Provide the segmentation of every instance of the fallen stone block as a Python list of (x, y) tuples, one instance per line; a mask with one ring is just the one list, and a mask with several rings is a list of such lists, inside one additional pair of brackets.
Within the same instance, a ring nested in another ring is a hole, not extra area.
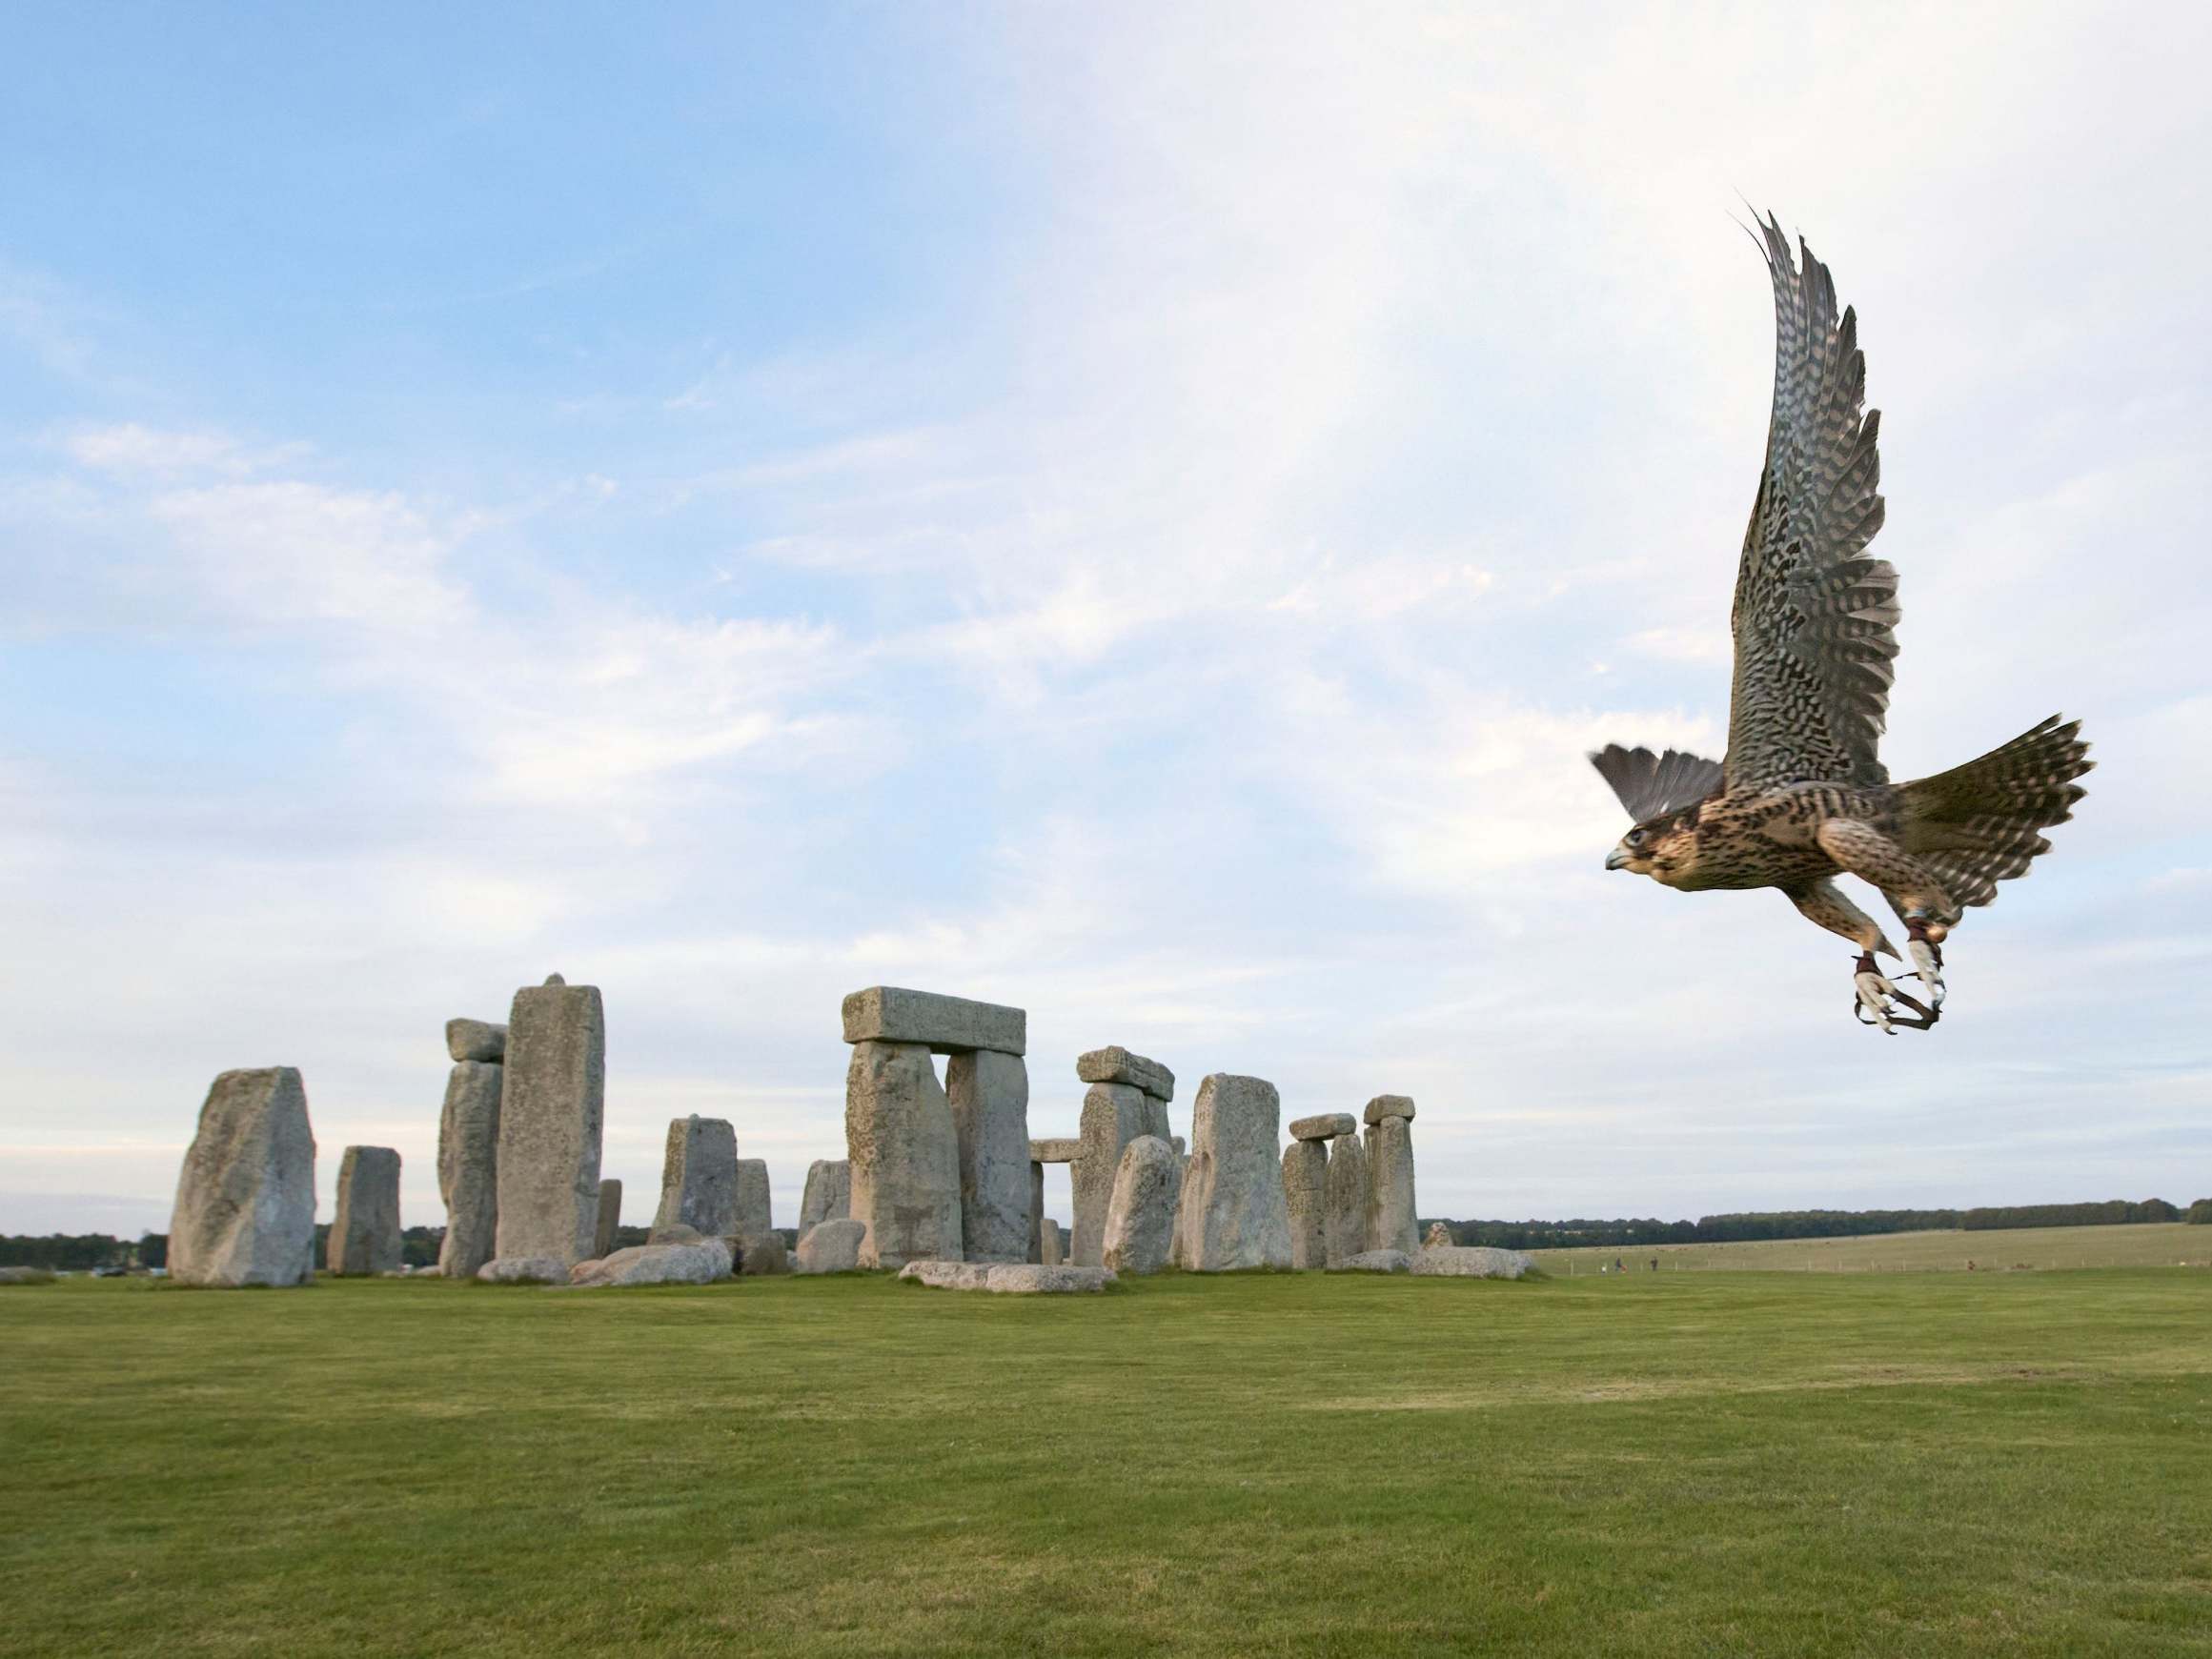
[(990, 1266), (983, 1288), (991, 1293), (1044, 1294), (1097, 1292), (1117, 1282), (1116, 1272), (1106, 1268), (1071, 1265), (1003, 1264)]
[(1294, 1120), (1289, 1124), (1287, 1132), (1293, 1140), (1322, 1142), (1356, 1132), (1358, 1123), (1351, 1114), (1339, 1112), (1315, 1115)]
[(851, 1218), (830, 1218), (817, 1223), (803, 1234), (798, 1244), (796, 1271), (802, 1275), (850, 1271), (858, 1269), (861, 1246), (866, 1230), (863, 1224)]
[(1382, 1095), (1373, 1098), (1367, 1104), (1364, 1111), (1364, 1122), (1370, 1126), (1390, 1118), (1397, 1118), (1410, 1121), (1415, 1115), (1415, 1104), (1411, 1098), (1399, 1095)]
[(400, 1154), (394, 1148), (349, 1145), (341, 1156), (333, 1223), (327, 1239), (327, 1266), (331, 1273), (351, 1276), (370, 1276), (397, 1270), (404, 1255), (399, 1212)]
[(932, 1288), (981, 1289), (985, 1286), (990, 1266), (985, 1264), (969, 1264), (954, 1260), (907, 1261), (899, 1270), (899, 1280), (918, 1282)]
[(1357, 1253), (1333, 1265), (1333, 1270), (1389, 1273), (1406, 1273), (1410, 1271), (1411, 1259), (1406, 1252), (1394, 1249), (1379, 1249)]
[(294, 1286), (313, 1279), (315, 1151), (300, 1073), (292, 1067), (226, 1071), (215, 1079), (201, 1108), (195, 1135), (182, 1163), (170, 1227), (169, 1275), (179, 1284), (208, 1286)]
[(447, 1021), (445, 1032), (450, 1057), (456, 1063), (468, 1062), (497, 1063), (504, 1061), (508, 1031), (507, 1025), (464, 1018), (457, 1018)]
[(1165, 1103), (1173, 1100), (1174, 1081), (1172, 1071), (1159, 1062), (1115, 1044), (1078, 1056), (1077, 1077), (1086, 1083), (1113, 1082), (1129, 1084)]
[(1282, 1176), (1290, 1233), (1291, 1265), (1299, 1269), (1320, 1268), (1327, 1264), (1327, 1195), (1328, 1153), (1320, 1140), (1296, 1138), (1282, 1152)]
[(1275, 1085), (1257, 1078), (1214, 1073), (1204, 1080), (1193, 1106), (1192, 1150), (1182, 1191), (1181, 1264), (1191, 1271), (1225, 1271), (1259, 1267), (1289, 1268), (1291, 1261), (1289, 1224), (1278, 1154), (1280, 1103)]
[(661, 1193), (653, 1226), (656, 1233), (677, 1224), (688, 1225), (703, 1237), (720, 1237), (737, 1232), (739, 1225), (738, 1162), (735, 1131), (730, 1122), (693, 1115), (671, 1121), (665, 1140)]
[(730, 1276), (733, 1264), (730, 1247), (722, 1238), (704, 1238), (693, 1243), (628, 1246), (603, 1259), (579, 1263), (566, 1277), (577, 1287), (614, 1287), (663, 1284), (709, 1284)]
[(953, 1054), (946, 1062), (944, 1087), (953, 1119), (958, 1149), (963, 1255), (966, 1261), (1026, 1262), (1033, 1235), (1030, 1143), (1027, 1125), (1028, 1082), (1024, 1060), (1014, 1054), (985, 1049)]
[(1417, 1276), (1460, 1276), (1517, 1280), (1534, 1268), (1532, 1257), (1522, 1251), (1482, 1246), (1425, 1246), (1411, 1257), (1410, 1272)]
[(1040, 1163), (1070, 1163), (1081, 1154), (1082, 1143), (1079, 1137), (1032, 1139), (1029, 1144), (1031, 1161)]
[(943, 1055), (985, 1048), (1017, 1057), (1025, 1054), (1025, 1010), (899, 987), (876, 986), (849, 994), (842, 1001), (843, 1039), (847, 1042), (920, 1043)]
[(461, 1060), (450, 1071), (440, 1116), (437, 1164), (439, 1191), (449, 1218), (438, 1259), (450, 1277), (468, 1278), (497, 1254), (497, 1155), (504, 1067), (492, 1062)]
[(851, 1214), (868, 1226), (860, 1260), (863, 1267), (897, 1268), (911, 1261), (959, 1261), (963, 1247), (959, 1148), (949, 1103), (936, 1077), (926, 1044), (868, 1041), (855, 1043), (848, 1068), (845, 1123), (850, 1172)]
[(517, 990), (510, 1013), (497, 1157), (497, 1255), (502, 1258), (558, 1258), (566, 1265), (587, 1258), (596, 1242), (603, 1110), (605, 1041), (603, 1004), (597, 986), (569, 986), (556, 974), (544, 985)]
[(557, 1257), (497, 1257), (479, 1267), (475, 1276), (478, 1281), (493, 1284), (519, 1284), (558, 1285), (569, 1283), (570, 1264)]

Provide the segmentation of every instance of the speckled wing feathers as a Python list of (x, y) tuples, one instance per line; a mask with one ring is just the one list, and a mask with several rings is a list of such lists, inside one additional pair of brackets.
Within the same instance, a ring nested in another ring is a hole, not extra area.
[(1590, 755), (1591, 762), (1610, 785), (1636, 823), (1688, 808), (1721, 789), (1722, 769), (1718, 762), (1670, 748), (1659, 756), (1641, 746), (1632, 750), (1613, 743)]
[(1770, 789), (1811, 779), (1869, 786), (1888, 781), (1877, 754), (1894, 673), (1897, 575), (1887, 561), (1860, 556), (1884, 519), (1877, 450), (1878, 412), (1861, 415), (1865, 372), (1853, 312), (1837, 314), (1831, 273), (1800, 242), (1801, 271), (1772, 215), (1759, 227), (1776, 300), (1776, 364), (1767, 458), (1742, 554), (1732, 619), (1735, 655), (1726, 773), (1729, 789)]

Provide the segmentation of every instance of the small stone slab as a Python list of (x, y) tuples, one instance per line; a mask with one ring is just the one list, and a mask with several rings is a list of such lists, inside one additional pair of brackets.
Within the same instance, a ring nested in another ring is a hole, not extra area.
[(567, 1278), (577, 1287), (608, 1287), (665, 1284), (708, 1284), (730, 1276), (733, 1263), (731, 1248), (723, 1239), (717, 1237), (682, 1244), (648, 1244), (626, 1247), (599, 1260), (577, 1264)]
[(1417, 1276), (1461, 1276), (1486, 1278), (1519, 1279), (1534, 1267), (1532, 1257), (1524, 1252), (1486, 1246), (1426, 1246), (1412, 1257), (1410, 1272)]
[(790, 1254), (780, 1233), (772, 1230), (743, 1232), (724, 1242), (731, 1245), (735, 1270), (741, 1277), (770, 1276), (784, 1274), (792, 1271)]
[(1068, 1163), (1073, 1162), (1080, 1153), (1082, 1145), (1080, 1137), (1034, 1139), (1029, 1142), (1031, 1162), (1039, 1163)]
[(861, 1245), (866, 1230), (864, 1223), (849, 1218), (834, 1218), (816, 1223), (801, 1239), (798, 1246), (796, 1271), (802, 1274), (813, 1274), (852, 1271), (858, 1268)]
[(484, 1283), (558, 1285), (569, 1283), (569, 1264), (559, 1258), (545, 1256), (495, 1258), (478, 1268), (475, 1277)]
[(1127, 1083), (1163, 1102), (1173, 1100), (1174, 1078), (1171, 1071), (1162, 1063), (1116, 1045), (1111, 1045), (1078, 1056), (1077, 1068), (1078, 1079), (1087, 1083), (1106, 1082)]
[(918, 1282), (929, 1287), (955, 1289), (984, 1289), (985, 1285), (990, 1264), (940, 1260), (909, 1261), (899, 1270), (899, 1280)]
[(915, 1281), (930, 1287), (1017, 1294), (1040, 1294), (1094, 1292), (1119, 1281), (1115, 1272), (1102, 1267), (1050, 1266), (1036, 1264), (995, 1264), (940, 1261), (908, 1262), (900, 1271), (899, 1279)]
[(1291, 1121), (1287, 1131), (1293, 1140), (1305, 1142), (1318, 1142), (1354, 1133), (1359, 1125), (1351, 1114), (1340, 1112), (1315, 1115)]
[(499, 1063), (504, 1062), (508, 1032), (507, 1024), (457, 1017), (447, 1022), (445, 1030), (450, 1058), (456, 1062), (470, 1062)]
[(843, 1040), (850, 1044), (872, 1042), (923, 1044), (940, 1055), (985, 1049), (1017, 1056), (1025, 1054), (1025, 1010), (905, 988), (876, 986), (849, 994), (842, 1002)]
[(1410, 1121), (1415, 1117), (1415, 1104), (1411, 1098), (1399, 1095), (1380, 1095), (1370, 1100), (1365, 1107), (1364, 1122), (1371, 1126), (1387, 1118), (1397, 1118)]
[(1403, 1274), (1411, 1270), (1411, 1258), (1404, 1251), (1393, 1249), (1376, 1249), (1352, 1255), (1334, 1264), (1332, 1270)]

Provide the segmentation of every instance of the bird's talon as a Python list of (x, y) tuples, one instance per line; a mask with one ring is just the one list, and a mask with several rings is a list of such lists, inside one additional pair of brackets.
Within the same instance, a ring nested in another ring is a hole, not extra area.
[(1947, 993), (1941, 967), (1941, 953), (1933, 943), (1914, 937), (1908, 947), (1932, 1008), (1940, 1008)]
[(1855, 975), (1855, 984), (1860, 1007), (1885, 1035), (1896, 1035), (1892, 1018), (1897, 1012), (1891, 999), (1895, 992), (1894, 986), (1877, 972), (1862, 970)]

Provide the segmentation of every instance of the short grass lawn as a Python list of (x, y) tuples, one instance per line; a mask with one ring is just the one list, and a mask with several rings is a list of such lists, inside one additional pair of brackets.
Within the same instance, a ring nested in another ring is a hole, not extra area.
[(907, 1654), (2212, 1655), (2212, 1274), (2168, 1268), (1996, 1275), (1654, 1274), (1505, 1283), (1329, 1275), (1166, 1276), (1096, 1297), (1018, 1298), (926, 1290), (872, 1276), (596, 1293), (374, 1280), (283, 1292), (197, 1292), (138, 1281), (0, 1287), (0, 1649), (9, 1655)]

